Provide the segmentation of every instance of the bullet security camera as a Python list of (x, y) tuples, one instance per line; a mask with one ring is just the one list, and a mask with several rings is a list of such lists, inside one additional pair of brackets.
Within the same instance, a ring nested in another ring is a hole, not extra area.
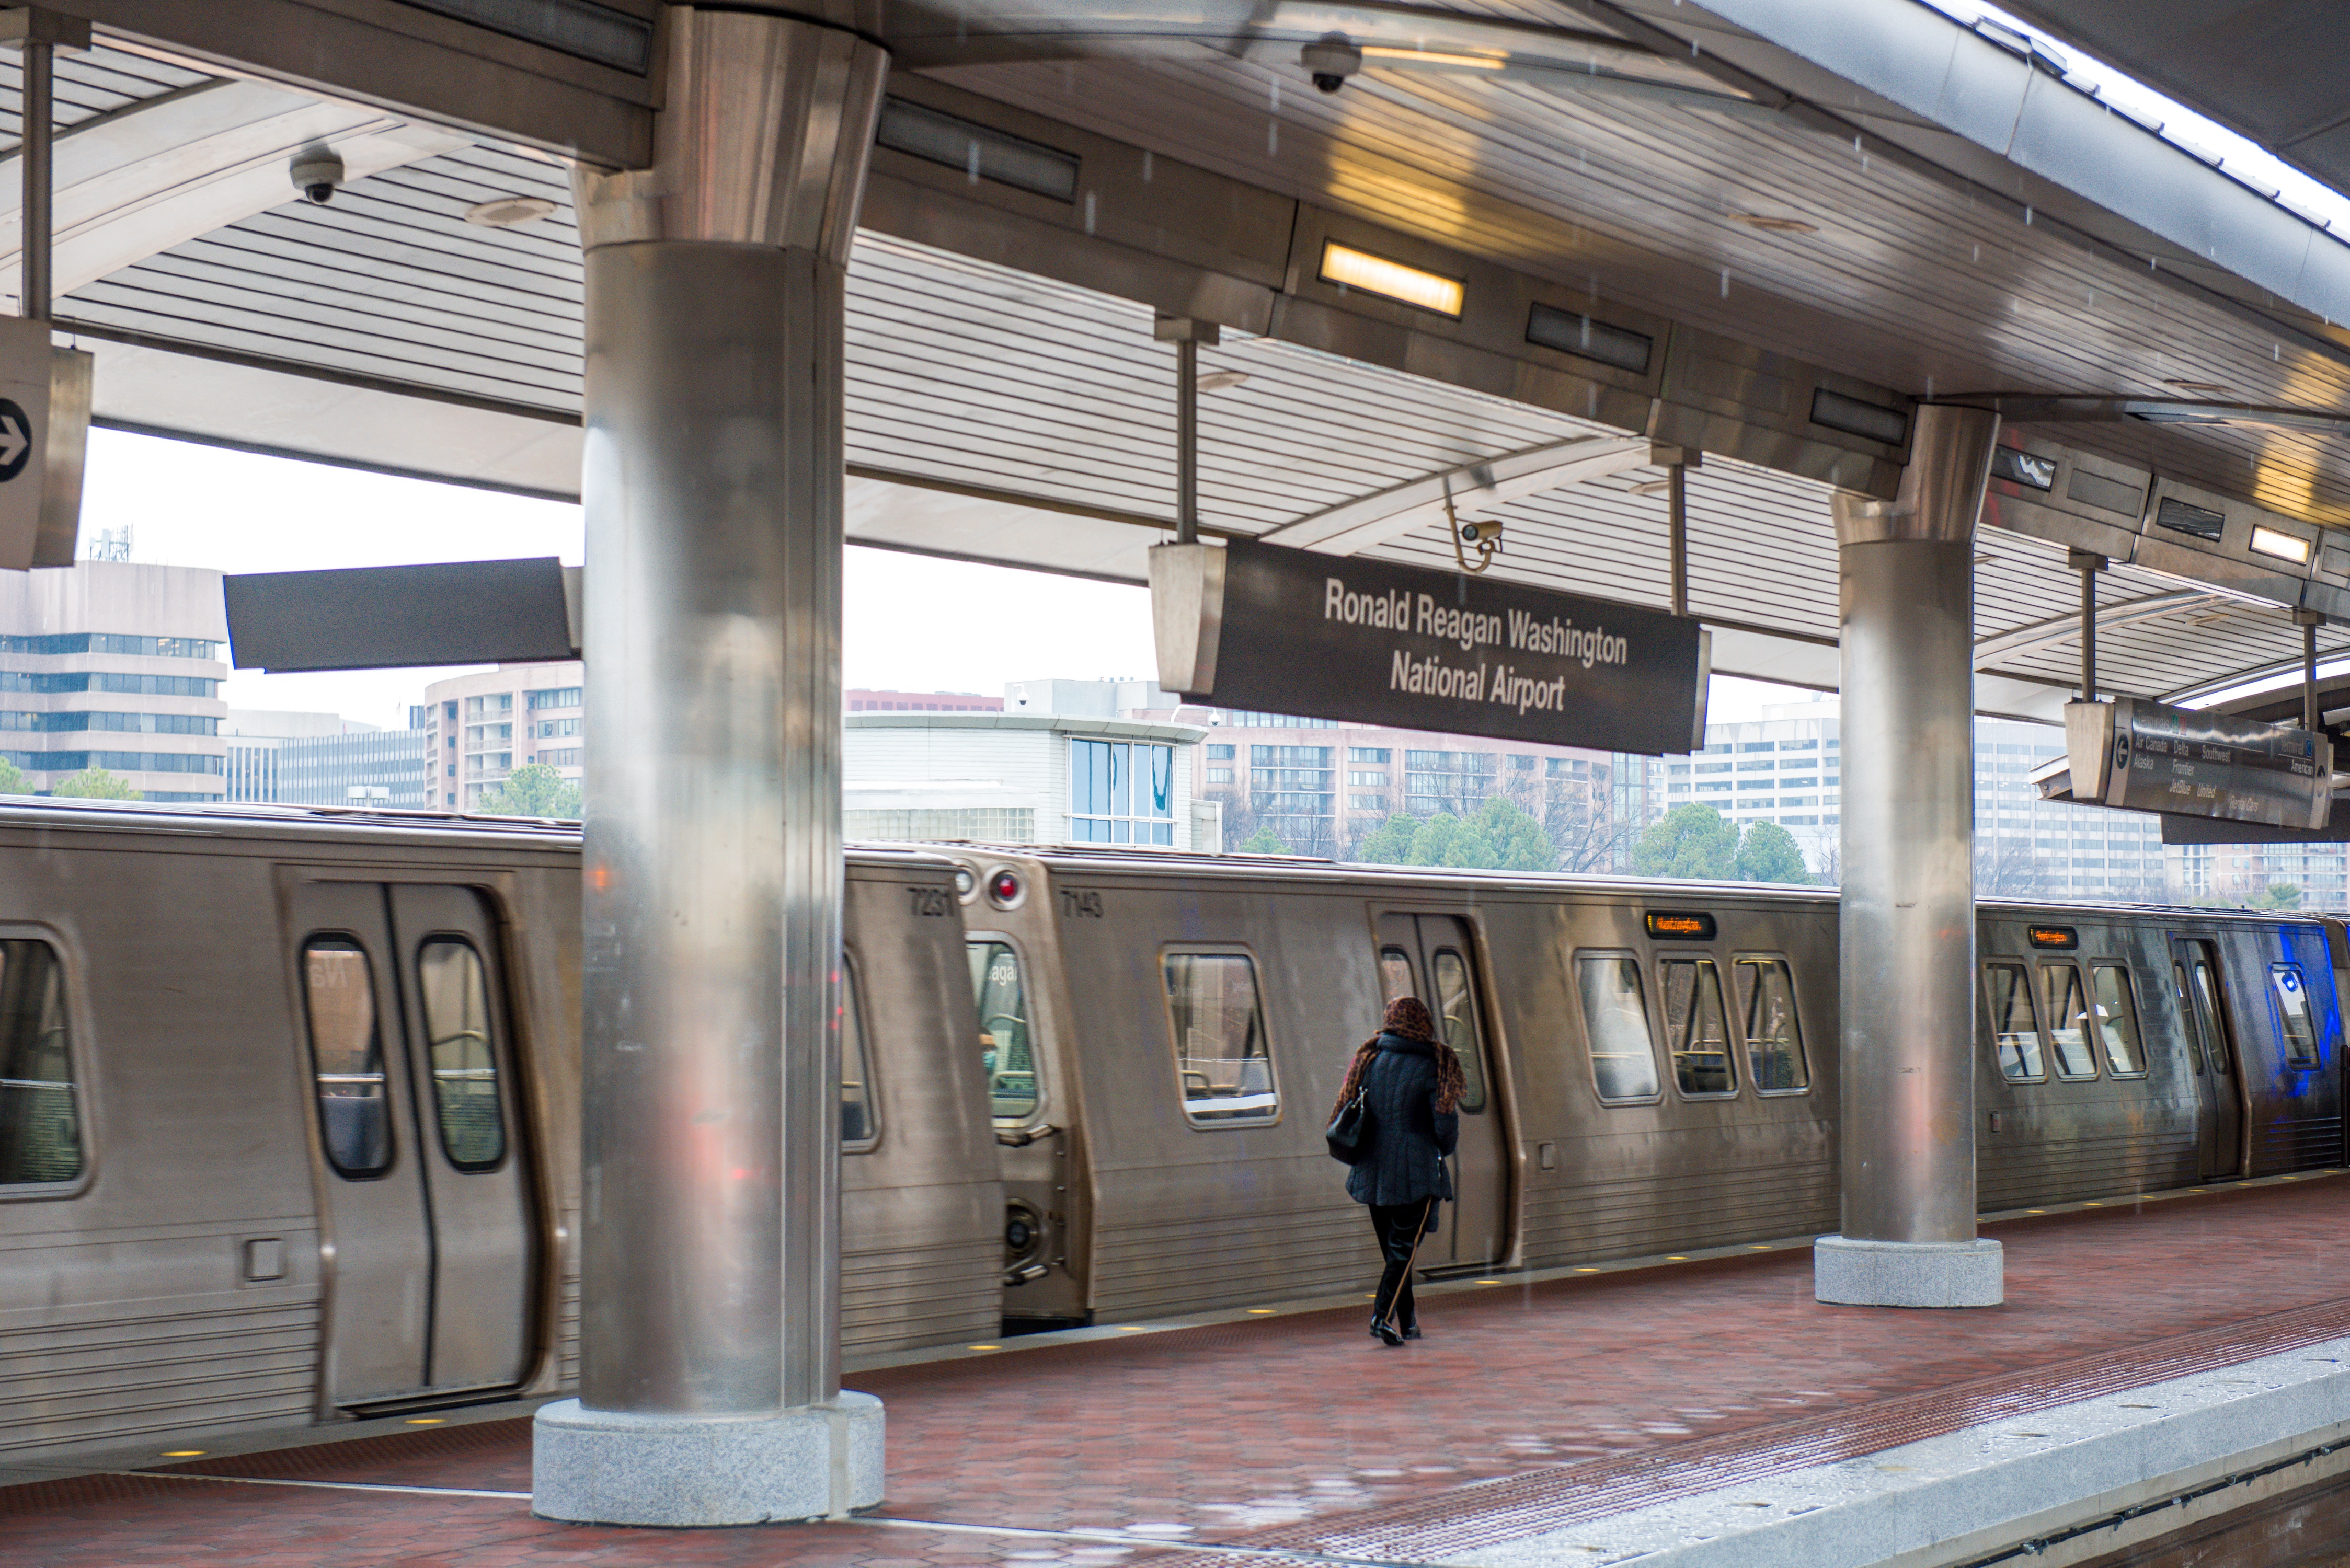
[(306, 150), (295, 156), (290, 167), (291, 182), (311, 202), (323, 205), (329, 202), (335, 191), (345, 180), (345, 166), (339, 156), (329, 149), (315, 148)]
[(1321, 41), (1303, 46), (1299, 61), (1309, 74), (1315, 86), (1324, 93), (1335, 93), (1340, 90), (1346, 79), (1361, 70), (1362, 56), (1360, 48), (1347, 41), (1343, 36), (1334, 36)]
[(1503, 534), (1504, 523), (1498, 518), (1462, 523), (1458, 526), (1462, 544), (1477, 545), (1492, 543), (1498, 544)]

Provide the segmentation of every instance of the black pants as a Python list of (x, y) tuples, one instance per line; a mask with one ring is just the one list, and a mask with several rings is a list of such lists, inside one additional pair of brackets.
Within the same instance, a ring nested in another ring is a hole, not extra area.
[(1432, 1197), (1412, 1203), (1395, 1206), (1369, 1205), (1370, 1219), (1386, 1263), (1374, 1304), (1373, 1319), (1389, 1321), (1399, 1330), (1417, 1324), (1410, 1273), (1418, 1242), (1435, 1215), (1437, 1199)]

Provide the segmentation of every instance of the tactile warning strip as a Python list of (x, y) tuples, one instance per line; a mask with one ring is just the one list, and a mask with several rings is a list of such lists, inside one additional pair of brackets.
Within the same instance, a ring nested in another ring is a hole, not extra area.
[[(1230, 1544), (1284, 1548), (1346, 1558), (1427, 1562), (1813, 1466), (1840, 1461), (1972, 1427), (2350, 1336), (2350, 1297), (2148, 1344), (1877, 1401), (1850, 1410), (1802, 1417), (1664, 1449), (1528, 1473), (1247, 1535)], [(1201, 1552), (1183, 1568), (1222, 1568), (1227, 1561)], [(1250, 1568), (1251, 1560), (1233, 1558), (1229, 1568)]]

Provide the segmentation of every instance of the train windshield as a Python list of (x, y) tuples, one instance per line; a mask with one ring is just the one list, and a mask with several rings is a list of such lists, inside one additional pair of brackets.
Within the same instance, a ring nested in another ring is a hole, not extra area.
[(988, 1079), (993, 1116), (999, 1122), (1018, 1124), (1035, 1114), (1040, 1102), (1021, 963), (1016, 950), (1003, 940), (977, 939), (966, 945), (978, 1017), (980, 1050)]

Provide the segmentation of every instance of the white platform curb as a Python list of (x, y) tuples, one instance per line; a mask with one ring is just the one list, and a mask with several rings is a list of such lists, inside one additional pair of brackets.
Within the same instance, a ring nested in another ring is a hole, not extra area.
[(532, 1511), (541, 1517), (575, 1522), (677, 1527), (721, 1526), (837, 1517), (879, 1504), (883, 1499), (885, 1417), (880, 1400), (867, 1395), (844, 1391), (832, 1405), (804, 1407), (764, 1417), (723, 1418), (648, 1416), (587, 1410), (574, 1398), (542, 1407), (534, 1419)]

